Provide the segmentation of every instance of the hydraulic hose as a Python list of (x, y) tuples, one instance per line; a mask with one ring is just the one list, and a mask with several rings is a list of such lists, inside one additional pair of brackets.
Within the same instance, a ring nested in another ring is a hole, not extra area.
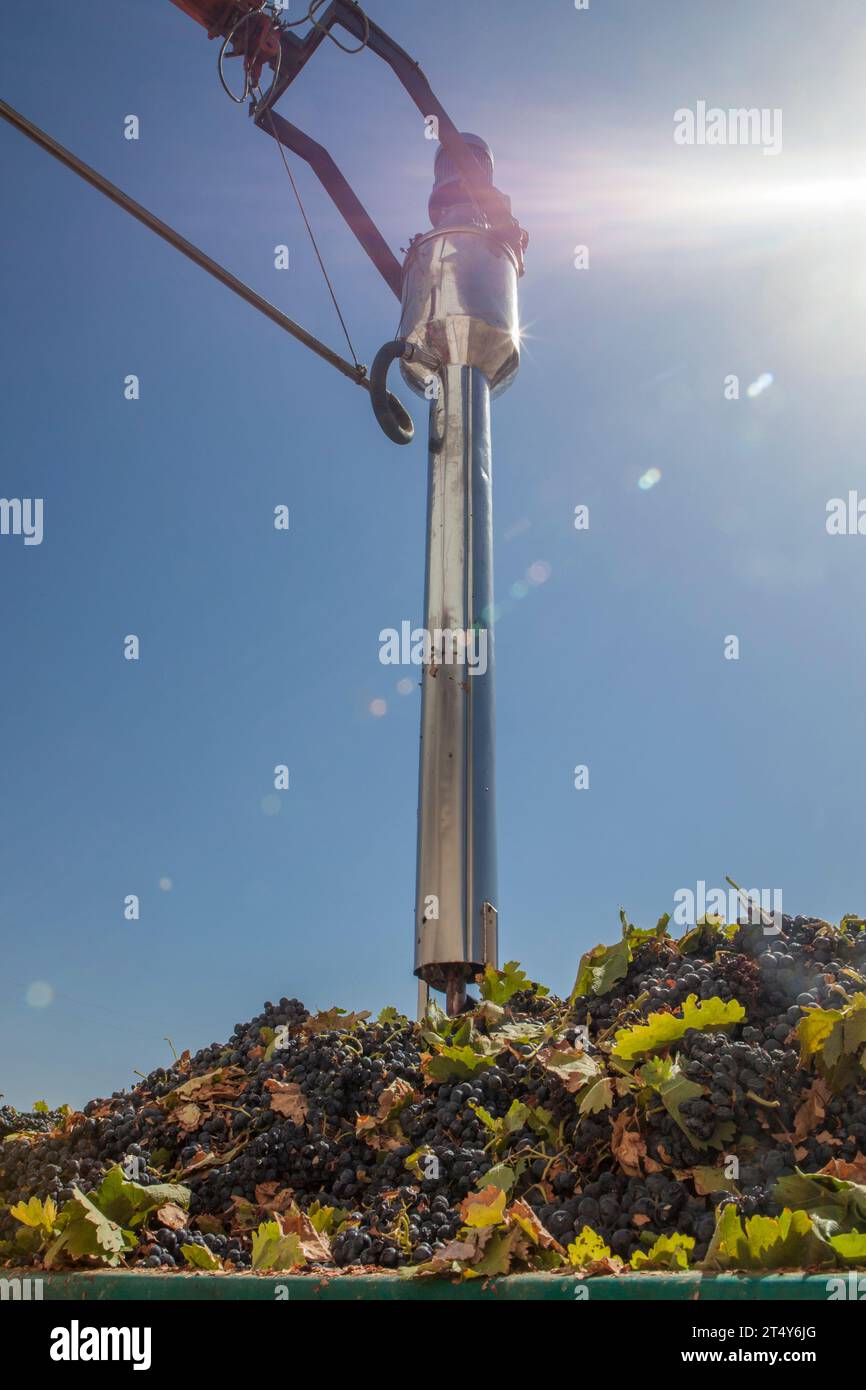
[(405, 354), (409, 345), (404, 339), (397, 339), (383, 345), (376, 354), (369, 375), (369, 391), (375, 417), (386, 436), (394, 442), (403, 445), (410, 443), (414, 436), (414, 424), (408, 413), (397, 398), (387, 390), (387, 375), (392, 362)]

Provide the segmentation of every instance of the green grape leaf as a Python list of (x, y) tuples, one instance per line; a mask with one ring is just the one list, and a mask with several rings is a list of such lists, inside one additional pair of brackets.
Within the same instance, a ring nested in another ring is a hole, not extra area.
[(831, 1234), (828, 1238), (829, 1243), (840, 1259), (845, 1263), (850, 1262), (855, 1265), (861, 1266), (866, 1264), (866, 1233), (855, 1232)]
[(578, 1110), (581, 1115), (591, 1115), (610, 1108), (615, 1102), (615, 1084), (613, 1079), (609, 1077), (602, 1077), (589, 1087), (582, 1095), (579, 1101)]
[(66, 1204), (61, 1215), (62, 1230), (47, 1250), (44, 1258), (46, 1267), (53, 1267), (62, 1256), (75, 1260), (92, 1256), (111, 1266), (119, 1264), (122, 1255), (136, 1246), (135, 1235), (105, 1215), (89, 1196), (74, 1187), (72, 1199)]
[(44, 1201), (33, 1195), (26, 1203), (22, 1201), (9, 1208), (9, 1214), (15, 1219), (27, 1227), (42, 1231), (49, 1234), (53, 1231), (57, 1221), (58, 1210), (54, 1200), (49, 1197)]
[(797, 1027), (796, 1034), (801, 1047), (800, 1064), (805, 1068), (814, 1062), (819, 1073), (837, 1094), (855, 1079), (864, 1059), (860, 1054), (866, 1039), (866, 995), (859, 991), (843, 1009), (809, 1008)]
[(576, 1268), (581, 1269), (588, 1267), (598, 1261), (611, 1258), (611, 1251), (602, 1238), (590, 1226), (584, 1225), (573, 1242), (567, 1246), (567, 1256), (570, 1264)]
[(501, 1007), (505, 1006), (514, 995), (525, 990), (532, 990), (543, 996), (549, 992), (546, 987), (535, 984), (524, 972), (517, 961), (508, 961), (500, 971), (487, 964), (482, 976), (480, 990), (483, 999)]
[(778, 1217), (754, 1216), (742, 1221), (734, 1204), (730, 1202), (722, 1208), (704, 1265), (708, 1269), (743, 1269), (766, 1270), (784, 1268), (809, 1268), (836, 1263), (833, 1249), (815, 1228), (808, 1213), (785, 1208)]
[(860, 1227), (866, 1227), (866, 1185), (836, 1178), (828, 1174), (805, 1174), (798, 1170), (793, 1174), (778, 1179), (773, 1192), (774, 1199), (784, 1206), (805, 1211), (814, 1218), (832, 1223), (836, 1231), (848, 1233)]
[(527, 1166), (526, 1160), (521, 1159), (511, 1164), (501, 1163), (496, 1164), (480, 1177), (476, 1185), (480, 1189), (491, 1185), (501, 1189), (508, 1197), (520, 1176)]
[(654, 939), (660, 940), (667, 935), (670, 914), (664, 914), (653, 929), (639, 929), (629, 922), (622, 908), (620, 912), (621, 940), (612, 946), (598, 945), (583, 955), (579, 964), (577, 976), (568, 1001), (571, 1007), (579, 997), (605, 995), (626, 974), (635, 950), (649, 940)]
[(737, 1000), (725, 1001), (716, 996), (700, 1002), (695, 994), (690, 994), (683, 1005), (681, 1015), (664, 1012), (651, 1013), (645, 1023), (618, 1030), (614, 1039), (613, 1055), (627, 1063), (632, 1063), (643, 1055), (661, 1050), (682, 1038), (688, 1029), (720, 1030), (745, 1018), (745, 1008)]
[(127, 1179), (119, 1165), (114, 1165), (105, 1175), (98, 1189), (88, 1194), (89, 1200), (106, 1216), (119, 1225), (133, 1227), (139, 1225), (153, 1208), (171, 1203), (187, 1210), (190, 1200), (190, 1189), (180, 1184), (164, 1183), (145, 1186)]
[(505, 1225), (506, 1190), (494, 1184), (488, 1184), (479, 1192), (471, 1193), (461, 1202), (460, 1213), (465, 1225), (470, 1228), (481, 1229)]
[(567, 1091), (572, 1093), (583, 1090), (588, 1084), (597, 1080), (601, 1070), (599, 1064), (592, 1056), (580, 1049), (564, 1046), (540, 1053), (536, 1059), (542, 1067), (560, 1080)]
[(422, 1071), (427, 1081), (446, 1082), (452, 1079), (465, 1080), (471, 1077), (477, 1072), (493, 1065), (493, 1055), (485, 1055), (470, 1046), (445, 1045), (435, 1054), (422, 1053)]
[(181, 1252), (189, 1265), (207, 1271), (219, 1270), (223, 1268), (221, 1260), (206, 1246), (195, 1243), (181, 1244)]
[(252, 1256), (251, 1265), (254, 1270), (261, 1271), (271, 1270), (278, 1271), (288, 1270), (304, 1265), (306, 1261), (299, 1236), (295, 1233), (285, 1236), (276, 1220), (262, 1222), (252, 1237)]
[(690, 1255), (695, 1245), (694, 1237), (678, 1233), (670, 1235), (660, 1235), (648, 1251), (635, 1251), (631, 1260), (631, 1268), (636, 1271), (643, 1270), (667, 1270), (671, 1271), (687, 1269)]

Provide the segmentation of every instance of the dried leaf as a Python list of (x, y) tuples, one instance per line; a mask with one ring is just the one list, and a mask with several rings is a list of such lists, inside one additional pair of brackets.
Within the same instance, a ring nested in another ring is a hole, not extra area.
[(199, 1105), (191, 1101), (178, 1108), (175, 1112), (175, 1116), (181, 1129), (187, 1133), (193, 1132), (201, 1126), (205, 1117), (205, 1113)]
[(813, 1133), (817, 1126), (825, 1117), (827, 1105), (830, 1099), (830, 1090), (826, 1081), (819, 1077), (815, 1079), (795, 1113), (794, 1127), (792, 1135), (794, 1142), (798, 1143)]
[(520, 1227), (529, 1237), (533, 1244), (538, 1246), (542, 1249), (550, 1249), (562, 1251), (563, 1247), (544, 1226), (531, 1206), (521, 1199), (517, 1199), (510, 1206), (507, 1213), (509, 1220), (517, 1223)]
[(283, 1083), (270, 1078), (265, 1081), (265, 1088), (270, 1094), (270, 1108), (289, 1119), (296, 1125), (302, 1125), (306, 1118), (308, 1107), (307, 1100), (299, 1084), (295, 1083)]
[(330, 1242), (328, 1236), (323, 1232), (317, 1231), (307, 1214), (299, 1209), (295, 1203), (291, 1203), (290, 1207), (277, 1217), (285, 1236), (297, 1236), (303, 1254), (308, 1261), (316, 1263), (331, 1262), (332, 1258)]
[(183, 1229), (187, 1224), (189, 1218), (187, 1213), (175, 1203), (167, 1203), (156, 1209), (155, 1218), (159, 1225), (175, 1231)]
[(866, 1157), (858, 1151), (853, 1161), (849, 1162), (841, 1159), (831, 1159), (819, 1172), (845, 1181), (850, 1181), (866, 1185)]
[(642, 1176), (641, 1161), (646, 1156), (646, 1146), (637, 1127), (637, 1118), (634, 1110), (623, 1110), (614, 1121), (611, 1142), (612, 1153), (627, 1176), (636, 1177)]

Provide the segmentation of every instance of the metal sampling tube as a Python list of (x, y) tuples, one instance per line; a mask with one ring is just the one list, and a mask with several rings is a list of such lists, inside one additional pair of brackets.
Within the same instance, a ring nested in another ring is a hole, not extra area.
[[(405, 263), (400, 337), (436, 356), (443, 365), (436, 376), (418, 360), (402, 359), (401, 370), (412, 389), (431, 398), (425, 600), (425, 631), (430, 653), (423, 670), (416, 896), (415, 974), (429, 986), (446, 992), (449, 1013), (459, 1012), (465, 1001), (466, 983), (488, 963), (497, 964), (497, 868), (496, 863), (492, 507), (490, 400), (512, 381), (518, 367), (517, 266), (513, 251), (476, 222), (444, 151), (440, 150), (430, 211), (435, 230), (415, 239)], [(492, 156), (478, 137), (464, 136), (481, 164), (492, 174)]]

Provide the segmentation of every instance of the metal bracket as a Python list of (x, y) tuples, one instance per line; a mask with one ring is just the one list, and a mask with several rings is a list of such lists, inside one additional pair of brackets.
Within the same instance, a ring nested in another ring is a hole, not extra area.
[(439, 140), (455, 164), (462, 181), (491, 231), (514, 249), (521, 275), (527, 237), (511, 214), (510, 199), (483, 181), (473, 154), (433, 92), (420, 66), (351, 0), (333, 0), (324, 13), (313, 21), (314, 26), (301, 40), (285, 28), (280, 31), (281, 56), (279, 76), (265, 103), (254, 110), (254, 123), (308, 163), (393, 293), (400, 299), (402, 273), (400, 264), (326, 149), (272, 110), (274, 106), (334, 27), (340, 26), (390, 66), (423, 117), (436, 118)]
[[(276, 103), (337, 26), (389, 65), (424, 119), (436, 118), (438, 139), (449, 155), (470, 198), (481, 215), (481, 223), (513, 249), (521, 276), (523, 272), (523, 255), (528, 238), (511, 213), (510, 199), (484, 180), (472, 152), (434, 94), (418, 63), (366, 15), (355, 0), (332, 0), (322, 15), (312, 14), (309, 29), (301, 39), (274, 18), (272, 36), (279, 41), (279, 61), (265, 58), (276, 71), (271, 89), (250, 108), (256, 125), (309, 164), (349, 227), (396, 297), (401, 299), (402, 267), (328, 151), (304, 132), (273, 110)], [(207, 29), (209, 38), (227, 37), (246, 19), (263, 11), (263, 0), (172, 0), (175, 5)]]
[(326, 149), (280, 115), (272, 111), (270, 101), (265, 108), (256, 111), (255, 124), (276, 139), (284, 146), (307, 162), (327, 192), (349, 227), (395, 296), (401, 299), (402, 268), (379, 230)]
[(482, 904), (481, 910), (482, 924), (482, 936), (485, 964), (498, 968), (498, 911), (490, 902), (485, 900)]

